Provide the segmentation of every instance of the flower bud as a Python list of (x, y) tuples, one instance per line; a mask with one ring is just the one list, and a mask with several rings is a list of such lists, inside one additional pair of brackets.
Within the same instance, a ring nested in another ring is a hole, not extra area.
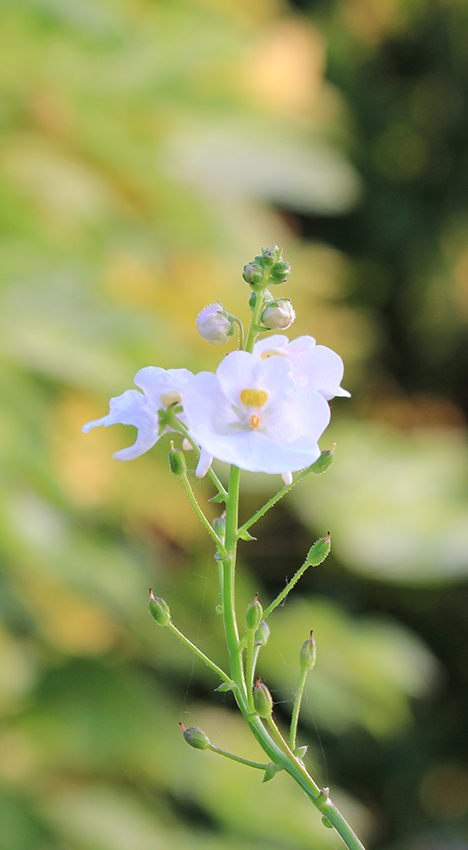
[(168, 456), (169, 464), (171, 472), (176, 476), (180, 476), (184, 475), (187, 471), (187, 467), (184, 456), (183, 452), (179, 449), (175, 449), (173, 444), (171, 441), (171, 447)]
[(196, 321), (197, 330), (201, 336), (212, 344), (217, 346), (225, 344), (234, 333), (234, 327), (233, 323), (220, 303), (216, 302), (204, 308), (198, 315)]
[(265, 327), (270, 330), (275, 329), (285, 330), (292, 324), (296, 317), (295, 311), (289, 298), (283, 298), (271, 302), (266, 306), (261, 315), (261, 320)]
[(272, 266), (280, 260), (282, 252), (280, 248), (275, 244), (272, 248), (266, 248), (262, 250), (262, 259), (265, 266)]
[(331, 546), (331, 539), (330, 532), (328, 532), (326, 537), (318, 539), (309, 550), (307, 557), (307, 561), (310, 566), (317, 566), (323, 562), (329, 554)]
[(264, 270), (258, 261), (254, 261), (244, 266), (243, 272), (243, 277), (246, 282), (250, 284), (258, 284), (262, 283), (264, 274)]
[(254, 640), (255, 645), (265, 646), (267, 642), (270, 634), (270, 629), (266, 621), (261, 621), (255, 633)]
[(311, 470), (314, 474), (319, 475), (326, 471), (333, 462), (334, 460), (334, 445), (332, 450), (324, 450), (321, 454), (316, 462), (312, 465)]
[(165, 601), (161, 598), (154, 596), (152, 590), (150, 589), (149, 609), (152, 616), (159, 625), (163, 627), (168, 625), (171, 620), (171, 616), (169, 607)]
[(247, 631), (255, 631), (261, 622), (263, 614), (263, 609), (261, 604), (258, 600), (258, 593), (252, 602), (247, 607), (245, 615), (245, 623)]
[(287, 279), (289, 274), (291, 270), (291, 265), (284, 261), (280, 261), (275, 263), (270, 270), (270, 281), (275, 284), (283, 282)]
[(305, 670), (310, 670), (314, 667), (316, 659), (316, 647), (315, 640), (313, 636), (313, 631), (311, 630), (309, 639), (305, 641), (300, 650), (300, 666)]
[(185, 741), (194, 748), (204, 750), (210, 746), (210, 742), (206, 734), (202, 730), (197, 727), (191, 727), (186, 729), (181, 722), (179, 724), (182, 730)]
[(261, 681), (259, 677), (256, 681), (253, 693), (253, 700), (255, 709), (258, 715), (263, 718), (267, 718), (272, 714), (273, 702), (269, 689)]

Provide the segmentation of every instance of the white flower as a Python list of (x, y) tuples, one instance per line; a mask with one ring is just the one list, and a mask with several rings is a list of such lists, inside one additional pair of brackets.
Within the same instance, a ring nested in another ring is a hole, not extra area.
[(196, 320), (197, 330), (202, 337), (214, 345), (224, 345), (234, 333), (234, 327), (232, 322), (227, 316), (222, 305), (218, 302), (206, 306), (198, 315)]
[(298, 387), (295, 382), (287, 358), (269, 357), (263, 360), (245, 351), (236, 351), (229, 354), (220, 364), (216, 373), (202, 372), (192, 377), (184, 389), (184, 408), (193, 438), (202, 449), (204, 461), (197, 471), (200, 476), (208, 469), (210, 456), (253, 472), (286, 473), (301, 469), (315, 462), (320, 453), (317, 441), (327, 426), (330, 418), (329, 407), (323, 396), (311, 387)]
[[(160, 435), (160, 425), (158, 411), (182, 400), (182, 393), (193, 375), (188, 369), (173, 369), (165, 370), (159, 367), (148, 366), (138, 371), (134, 379), (136, 386), (143, 390), (143, 394), (134, 389), (125, 391), (122, 395), (109, 399), (109, 414), (97, 420), (89, 422), (81, 430), (86, 433), (93, 428), (102, 425), (107, 426), (118, 423), (135, 426), (139, 431), (134, 445), (116, 452), (112, 457), (124, 461), (134, 459), (149, 450), (157, 441)], [(166, 426), (165, 432), (173, 430)], [(182, 414), (178, 417), (185, 421)]]
[(274, 354), (285, 358), (288, 362), (297, 385), (303, 387), (309, 387), (320, 393), (325, 399), (329, 400), (336, 396), (350, 397), (350, 393), (340, 386), (344, 371), (343, 361), (339, 355), (331, 349), (322, 345), (317, 345), (314, 338), (306, 335), (297, 338), (291, 342), (283, 335), (273, 335), (255, 343), (253, 351), (254, 355), (264, 361)]

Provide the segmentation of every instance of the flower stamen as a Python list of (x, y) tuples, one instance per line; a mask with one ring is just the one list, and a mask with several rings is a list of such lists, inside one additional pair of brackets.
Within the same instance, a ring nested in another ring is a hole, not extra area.
[(164, 407), (168, 407), (173, 404), (179, 403), (183, 400), (181, 394), (176, 390), (172, 390), (174, 391), (170, 391), (162, 393), (160, 397), (161, 402)]
[(262, 390), (256, 389), (246, 389), (241, 392), (240, 397), (243, 405), (256, 408), (262, 407), (266, 403), (268, 396), (266, 392)]
[(252, 415), (250, 418), (249, 423), (250, 421), (250, 426), (255, 429), (259, 427), (261, 419), (258, 415)]

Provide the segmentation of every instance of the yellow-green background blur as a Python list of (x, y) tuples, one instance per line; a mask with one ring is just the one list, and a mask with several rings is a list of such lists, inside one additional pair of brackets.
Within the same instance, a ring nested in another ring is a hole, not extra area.
[[(139, 460), (119, 464), (111, 454), (134, 441), (134, 429), (117, 426), (82, 435), (81, 424), (106, 414), (108, 399), (131, 387), (135, 371), (146, 365), (214, 370), (223, 353), (198, 337), (194, 317), (214, 299), (248, 322), (248, 294), (240, 270), (263, 246), (279, 243), (293, 268), (289, 284), (276, 290), (292, 298), (298, 317), (291, 335), (309, 334), (342, 354), (351, 400), (336, 399), (322, 449), (337, 443), (336, 462), (326, 475), (306, 480), (254, 530), (258, 541), (240, 547), (239, 612), (256, 591), (266, 605), (302, 561), (313, 540), (332, 529), (332, 555), (271, 618), (272, 635), (259, 669), (274, 695), (278, 723), (288, 720), (298, 673), (298, 649), (313, 627), (319, 652), (303, 708), (299, 742), (309, 744), (308, 765), (318, 783), (331, 785), (333, 796), (370, 848), (386, 850), (468, 850), (468, 445), (468, 3), (457, 0), (3, 0), (0, 4), (0, 308), (1, 392), (0, 431), (0, 850), (337, 850), (341, 845), (300, 791), (282, 775), (262, 786), (258, 773), (185, 746), (177, 722), (203, 727), (216, 745), (257, 760), (261, 754), (236, 716), (230, 695), (212, 693), (219, 682), (147, 615), (148, 586), (167, 599), (177, 624), (220, 664), (225, 663), (212, 546), (168, 469), (166, 439)], [(281, 483), (279, 477), (245, 475), (242, 514), (246, 519)], [(195, 488), (203, 503), (213, 492), (206, 480)]]

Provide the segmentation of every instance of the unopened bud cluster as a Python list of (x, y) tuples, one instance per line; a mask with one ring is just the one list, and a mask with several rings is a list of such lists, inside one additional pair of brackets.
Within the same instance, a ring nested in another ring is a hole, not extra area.
[(283, 260), (281, 249), (276, 245), (270, 248), (263, 249), (261, 254), (257, 255), (254, 260), (246, 265), (243, 270), (243, 279), (252, 286), (266, 285), (267, 283), (278, 284), (287, 280), (291, 268), (290, 264)]

